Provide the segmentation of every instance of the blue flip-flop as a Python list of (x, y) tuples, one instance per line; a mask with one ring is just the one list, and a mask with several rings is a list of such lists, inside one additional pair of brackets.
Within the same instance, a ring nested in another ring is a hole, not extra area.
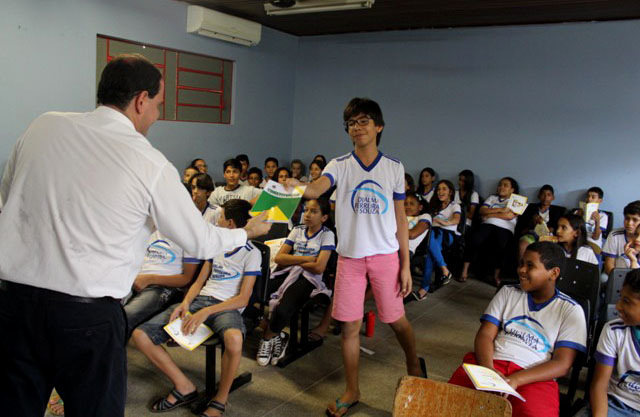
[(328, 417), (333, 417), (338, 416), (342, 417), (346, 415), (347, 414), (349, 409), (350, 409), (359, 403), (359, 399), (351, 403), (346, 402), (344, 403), (340, 402), (340, 398), (336, 398), (335, 402), (336, 404), (336, 413), (339, 413), (341, 409), (346, 409), (346, 411), (342, 414), (336, 414), (332, 412), (328, 407), (325, 412)]

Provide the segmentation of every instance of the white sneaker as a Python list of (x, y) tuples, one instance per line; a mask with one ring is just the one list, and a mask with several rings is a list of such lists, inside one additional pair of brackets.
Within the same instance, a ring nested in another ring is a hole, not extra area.
[(273, 342), (273, 350), (271, 360), (271, 365), (277, 365), (278, 361), (284, 357), (285, 355), (289, 340), (289, 335), (282, 331), (279, 335), (271, 339)]
[(273, 339), (267, 340), (263, 338), (260, 341), (259, 347), (256, 360), (260, 366), (267, 366), (270, 362), (272, 358), (272, 353), (274, 344), (275, 336)]

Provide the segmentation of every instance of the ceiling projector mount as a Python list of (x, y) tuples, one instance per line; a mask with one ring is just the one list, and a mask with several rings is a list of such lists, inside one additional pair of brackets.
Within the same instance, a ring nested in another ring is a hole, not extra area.
[(367, 9), (372, 7), (376, 0), (272, 0), (264, 4), (264, 8), (267, 15), (282, 15), (310, 13), (337, 11), (361, 9)]

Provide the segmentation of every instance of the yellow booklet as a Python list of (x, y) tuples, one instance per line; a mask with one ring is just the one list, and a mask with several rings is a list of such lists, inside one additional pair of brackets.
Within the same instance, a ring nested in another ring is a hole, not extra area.
[(507, 203), (506, 207), (515, 213), (515, 214), (520, 215), (524, 212), (527, 207), (527, 203), (528, 197), (512, 193)]
[(482, 366), (463, 363), (463, 368), (471, 380), (477, 390), (490, 391), (509, 394), (514, 396), (525, 402), (527, 401), (515, 390), (496, 372), (491, 369)]
[(582, 202), (583, 201), (579, 202), (579, 206), (583, 213), (583, 218), (586, 224), (587, 223), (591, 220), (591, 218), (592, 214), (597, 211), (598, 211), (599, 207), (599, 203), (592, 203)]
[[(164, 326), (164, 330), (181, 346), (186, 349), (192, 351), (210, 337), (214, 332), (209, 327), (204, 324), (200, 325), (192, 335), (185, 335), (181, 330), (183, 321), (179, 316), (178, 318)], [(188, 316), (192, 314), (187, 313)]]

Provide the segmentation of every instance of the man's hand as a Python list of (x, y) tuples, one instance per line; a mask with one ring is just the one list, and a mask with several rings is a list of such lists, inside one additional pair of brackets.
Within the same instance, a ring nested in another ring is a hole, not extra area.
[(271, 227), (271, 223), (265, 221), (267, 217), (267, 213), (268, 212), (264, 211), (257, 216), (250, 219), (245, 226), (244, 229), (246, 231), (248, 239), (253, 239), (257, 237), (262, 236), (268, 233)]
[(189, 311), (189, 304), (188, 304), (183, 301), (179, 306), (175, 308), (170, 317), (169, 322), (171, 322), (177, 319), (177, 318), (181, 318), (183, 319)]
[(209, 315), (206, 308), (200, 310), (194, 314), (188, 316), (183, 320), (182, 329), (183, 334), (188, 335), (193, 334), (200, 325), (207, 319)]
[(412, 279), (411, 272), (409, 267), (403, 267), (400, 271), (400, 294), (403, 298), (411, 293), (412, 285)]
[(136, 292), (140, 292), (141, 291), (145, 288), (150, 285), (150, 280), (149, 282), (150, 275), (144, 274), (139, 274), (136, 278), (133, 284), (133, 288)]

